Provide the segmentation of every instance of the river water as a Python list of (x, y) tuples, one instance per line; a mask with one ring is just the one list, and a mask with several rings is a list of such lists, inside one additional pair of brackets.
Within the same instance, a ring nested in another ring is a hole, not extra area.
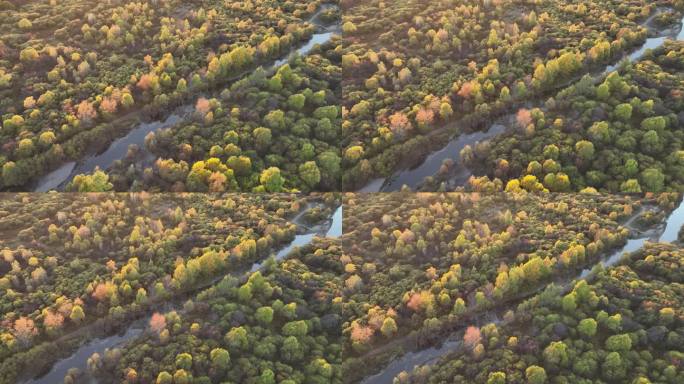
[(64, 164), (55, 170), (49, 173), (40, 179), (37, 185), (34, 190), (36, 192), (47, 192), (54, 189), (58, 188), (63, 182), (69, 178), (73, 171), (76, 166), (76, 162), (71, 161)]
[[(462, 343), (463, 330), (453, 333), (443, 344), (416, 351), (410, 351), (393, 360), (379, 372), (364, 379), (361, 384), (391, 384), (396, 376), (403, 371), (412, 372), (417, 366), (433, 364), (441, 357), (460, 348)], [(623, 258), (626, 253), (633, 252), (641, 248), (647, 241), (670, 242), (677, 240), (677, 233), (684, 223), (684, 199), (679, 205), (668, 217), (665, 223), (665, 227), (659, 237), (655, 231), (650, 231), (638, 238), (628, 240), (626, 244), (620, 249), (610, 253), (597, 262), (594, 266), (602, 265), (606, 267), (615, 265)], [(516, 308), (517, 303), (482, 314), (467, 324), (480, 326), (491, 322), (498, 323), (504, 312)], [(562, 281), (555, 281), (556, 284), (572, 287), (575, 280), (588, 278), (593, 267), (582, 270), (576, 278), (566, 279)]]
[[(70, 181), (78, 174), (88, 174), (94, 172), (96, 168), (107, 170), (113, 165), (115, 161), (123, 159), (128, 152), (129, 146), (134, 145), (145, 151), (145, 138), (148, 134), (177, 124), (192, 114), (196, 102), (196, 98), (192, 103), (185, 104), (177, 108), (163, 120), (158, 120), (146, 123), (139, 123), (124, 136), (112, 142), (106, 150), (96, 155), (90, 156), (78, 162), (68, 162), (57, 169), (39, 178), (34, 188), (34, 192), (45, 192), (51, 190), (63, 190)], [(318, 45), (328, 42), (332, 36), (341, 32), (341, 27), (338, 23), (331, 25), (327, 25), (320, 20), (320, 15), (327, 10), (339, 8), (335, 5), (326, 3), (320, 6), (319, 10), (306, 21), (316, 26), (320, 31), (313, 34), (307, 42), (292, 50), (284, 57), (261, 69), (268, 73), (273, 72), (279, 67), (285, 64), (294, 57), (307, 55)]]
[[(409, 169), (400, 170), (387, 179), (381, 178), (372, 180), (359, 190), (359, 192), (385, 192), (398, 191), (405, 185), (415, 190), (424, 182), (425, 177), (434, 176), (439, 170), (443, 162), (448, 159), (452, 159), (456, 168), (455, 177), (448, 181), (449, 187), (464, 186), (472, 173), (460, 163), (460, 151), (467, 145), (473, 146), (478, 142), (490, 139), (506, 131), (506, 127), (497, 122), (491, 125), (487, 131), (459, 135), (450, 140), (445, 147), (431, 154), (419, 165)], [(642, 58), (647, 51), (660, 47), (669, 39), (684, 40), (683, 17), (679, 26), (660, 31), (659, 36), (649, 38), (637, 49), (628, 54), (625, 58), (633, 62)], [(593, 75), (598, 79), (615, 70), (619, 67), (620, 63), (608, 65), (602, 70)], [(656, 10), (654, 14), (641, 25), (648, 27), (656, 16), (667, 8), (661, 8)], [(514, 115), (504, 116), (504, 120), (509, 120)]]
[[(143, 332), (149, 321), (149, 315), (142, 320), (137, 321), (132, 324), (122, 333), (108, 337), (95, 339), (84, 344), (68, 357), (57, 361), (46, 374), (38, 378), (25, 381), (24, 384), (55, 384), (62, 383), (65, 376), (71, 368), (78, 368), (83, 374), (76, 382), (81, 383), (97, 383), (98, 381), (87, 372), (87, 361), (95, 352), (102, 356), (107, 349), (120, 348)], [(288, 256), (293, 249), (307, 245), (317, 236), (333, 238), (339, 237), (342, 233), (342, 206), (339, 206), (325, 223), (308, 230), (305, 234), (296, 235), (292, 242), (278, 251), (275, 255), (275, 260), (281, 260)], [(177, 302), (164, 303), (166, 312), (180, 308), (183, 303)], [(249, 271), (251, 273), (262, 269), (265, 261), (254, 262)], [(292, 222), (301, 217), (306, 211), (315, 207), (319, 207), (323, 205), (314, 203), (306, 206), (304, 210), (294, 218)], [(221, 280), (224, 276), (220, 276), (212, 281), (215, 283)]]
[[(412, 351), (405, 354), (399, 359), (394, 360), (385, 367), (383, 371), (372, 376), (366, 377), (360, 384), (385, 383), (391, 384), (397, 375), (404, 371), (409, 372), (418, 366), (434, 364), (440, 357), (452, 351), (458, 350), (463, 344), (462, 340), (465, 330), (460, 330), (453, 334), (441, 344), (437, 346), (433, 346), (419, 351)], [(501, 321), (498, 313), (489, 313), (470, 324), (478, 327), (491, 323), (497, 324)]]
[(471, 133), (458, 135), (454, 140), (449, 141), (447, 145), (440, 150), (429, 155), (422, 164), (415, 168), (403, 171), (385, 182), (382, 186), (382, 192), (389, 192), (401, 190), (404, 185), (414, 186), (423, 181), (425, 177), (436, 175), (446, 158), (454, 160), (454, 165), (462, 173), (467, 173), (466, 181), (469, 176), (469, 172), (467, 172), (460, 162), (460, 152), (468, 145), (473, 145), (478, 142), (491, 138), (505, 131), (505, 126), (500, 124), (496, 124), (486, 131), (479, 131)]
[(47, 374), (37, 379), (33, 379), (25, 382), (27, 384), (54, 384), (63, 383), (65, 377), (70, 369), (77, 368), (84, 372), (87, 368), (87, 360), (95, 353), (99, 353), (101, 357), (106, 350), (118, 346), (139, 335), (143, 332), (143, 326), (141, 322), (128, 328), (123, 334), (119, 334), (104, 338), (99, 338), (86, 343), (70, 356), (56, 363)]

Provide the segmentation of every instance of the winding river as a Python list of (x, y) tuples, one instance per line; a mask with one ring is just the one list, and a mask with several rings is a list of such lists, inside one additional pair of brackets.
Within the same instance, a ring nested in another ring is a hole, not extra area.
[[(473, 146), (477, 143), (489, 139), (506, 132), (505, 122), (510, 121), (516, 114), (512, 114), (499, 119), (485, 131), (457, 135), (447, 143), (445, 147), (428, 155), (422, 163), (412, 168), (400, 170), (393, 175), (386, 179), (382, 178), (372, 180), (357, 192), (387, 192), (398, 191), (405, 185), (414, 190), (418, 188), (423, 184), (426, 177), (436, 175), (445, 160), (450, 159), (454, 161), (453, 169), (454, 176), (448, 180), (448, 187), (453, 188), (465, 185), (472, 174), (460, 161), (459, 152), (467, 145)], [(595, 80), (601, 79), (609, 73), (616, 70), (624, 60), (637, 61), (648, 51), (662, 46), (668, 39), (684, 40), (684, 18), (683, 16), (678, 27), (659, 30), (659, 36), (648, 38), (641, 46), (624, 57), (618, 63), (607, 65), (603, 70), (597, 71), (594, 75)], [(660, 8), (641, 24), (648, 28), (656, 16), (664, 12), (665, 8)]]
[[(414, 351), (410, 351), (393, 360), (379, 372), (371, 376), (366, 377), (361, 384), (391, 384), (396, 376), (403, 371), (410, 372), (418, 366), (434, 364), (439, 358), (451, 352), (461, 349), (464, 327), (453, 333), (440, 345)], [(677, 235), (684, 222), (684, 199), (675, 210), (671, 212), (666, 221), (663, 229), (648, 231), (637, 238), (631, 239), (620, 249), (606, 255), (593, 266), (603, 265), (605, 267), (616, 265), (623, 258), (625, 254), (639, 249), (648, 241), (667, 243), (677, 240)], [(514, 310), (519, 303), (544, 289), (544, 287), (523, 298), (517, 300), (513, 303), (478, 316), (469, 321), (467, 325), (475, 325), (479, 326), (491, 323), (499, 324), (504, 313), (509, 310)], [(576, 277), (560, 279), (552, 282), (567, 289), (573, 288), (575, 280), (586, 279), (591, 273), (593, 267), (582, 270)], [(633, 218), (641, 214), (639, 211)]]
[[(61, 383), (72, 368), (77, 368), (81, 374), (75, 382), (80, 383), (98, 383), (97, 379), (88, 373), (87, 366), (87, 361), (95, 352), (102, 356), (107, 349), (120, 348), (144, 332), (151, 315), (152, 309), (148, 315), (134, 322), (123, 331), (115, 335), (91, 340), (81, 346), (67, 358), (61, 359), (54, 364), (49, 371), (40, 377), (25, 381), (22, 384), (52, 384)], [(305, 233), (296, 235), (292, 242), (278, 251), (275, 255), (275, 260), (281, 260), (290, 254), (293, 249), (307, 245), (317, 236), (333, 238), (340, 237), (342, 230), (342, 206), (337, 207), (333, 213), (321, 224), (311, 229), (306, 228), (296, 223), (306, 212), (314, 207), (323, 207), (321, 203), (310, 203), (297, 215), (290, 221), (305, 229)], [(181, 300), (174, 299), (162, 304), (165, 312), (181, 308), (186, 296), (182, 295)], [(222, 280), (225, 275), (243, 275), (242, 272), (229, 272), (194, 290), (195, 293)], [(253, 263), (247, 274), (263, 269), (265, 260)]]
[[(98, 154), (90, 156), (77, 162), (68, 162), (38, 179), (34, 188), (34, 192), (46, 192), (52, 190), (63, 190), (70, 181), (78, 174), (86, 174), (94, 172), (96, 168), (107, 170), (118, 160), (124, 159), (130, 146), (135, 145), (143, 151), (147, 151), (144, 144), (146, 136), (163, 128), (174, 126), (191, 115), (194, 110), (197, 99), (205, 95), (199, 95), (191, 102), (178, 107), (163, 120), (158, 120), (150, 122), (141, 122), (137, 124), (124, 136), (113, 141), (106, 150)], [(314, 25), (318, 30), (302, 45), (293, 49), (283, 57), (266, 66), (260, 66), (267, 73), (273, 73), (280, 67), (296, 56), (304, 56), (309, 54), (315, 46), (328, 42), (332, 36), (341, 32), (341, 25), (337, 23), (330, 25), (319, 19), (321, 14), (326, 11), (339, 8), (335, 4), (326, 3), (321, 5), (316, 13), (309, 18), (307, 22)]]

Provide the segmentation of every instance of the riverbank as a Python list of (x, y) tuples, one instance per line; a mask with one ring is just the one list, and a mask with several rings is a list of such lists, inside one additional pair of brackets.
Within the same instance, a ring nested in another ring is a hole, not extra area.
[[(215, 277), (196, 284), (190, 288), (177, 292), (170, 298), (166, 296), (152, 299), (143, 305), (134, 304), (125, 308), (123, 315), (114, 316), (110, 315), (96, 320), (64, 335), (53, 341), (41, 343), (30, 350), (16, 354), (12, 359), (20, 362), (31, 361), (31, 369), (21, 369), (28, 374), (23, 377), (17, 378), (17, 382), (28, 384), (52, 384), (62, 381), (70, 368), (76, 368), (83, 372), (87, 372), (87, 360), (94, 353), (98, 353), (102, 356), (105, 350), (122, 346), (145, 331), (151, 315), (155, 312), (166, 312), (182, 309), (185, 302), (194, 297), (201, 291), (217, 284), (226, 278), (235, 278), (245, 280), (253, 273), (264, 269), (273, 261), (280, 261), (292, 253), (296, 248), (308, 245), (317, 237), (328, 237), (333, 238), (342, 233), (342, 207), (329, 204), (322, 200), (315, 199), (308, 202), (299, 212), (287, 220), (297, 226), (297, 233), (290, 242), (271, 253), (271, 257), (254, 261), (248, 265), (243, 261), (236, 260), (230, 263), (231, 269), (222, 272)], [(329, 214), (315, 225), (309, 227), (303, 226), (302, 220), (306, 214), (317, 208), (323, 208)], [(28, 376), (38, 376), (35, 380)], [(31, 359), (23, 358), (30, 355)]]
[(156, 108), (149, 105), (134, 109), (119, 117), (99, 125), (70, 139), (72, 141), (85, 141), (89, 144), (82, 146), (87, 149), (86, 156), (77, 160), (73, 159), (65, 163), (56, 163), (48, 162), (49, 172), (37, 178), (35, 177), (25, 186), (36, 192), (43, 192), (55, 189), (61, 192), (76, 175), (90, 173), (97, 169), (106, 170), (112, 167), (117, 160), (123, 160), (132, 145), (151, 155), (145, 148), (145, 139), (148, 134), (173, 126), (190, 117), (199, 98), (209, 98), (218, 96), (225, 87), (247, 77), (257, 71), (261, 71), (267, 75), (274, 74), (276, 70), (294, 57), (308, 55), (316, 45), (325, 43), (342, 30), (339, 23), (331, 23), (321, 15), (340, 8), (335, 4), (323, 3), (319, 8), (305, 23), (313, 25), (313, 33), (309, 36), (291, 47), (280, 59), (264, 60), (233, 76), (200, 89), (190, 90), (183, 94), (176, 93), (169, 95), (168, 102), (163, 106)]
[(573, 289), (576, 281), (584, 279), (590, 280), (597, 268), (603, 268), (616, 265), (622, 261), (626, 255), (639, 249), (648, 241), (655, 242), (676, 242), (679, 229), (684, 222), (684, 202), (680, 201), (676, 209), (672, 210), (664, 221), (645, 231), (633, 227), (633, 223), (644, 214), (654, 210), (655, 206), (642, 207), (629, 218), (622, 223), (621, 227), (628, 229), (634, 238), (628, 239), (622, 246), (605, 253), (589, 267), (580, 267), (573, 269), (574, 274), (561, 273), (556, 275), (544, 284), (537, 287), (504, 299), (486, 308), (472, 308), (461, 316), (445, 319), (438, 330), (430, 329), (429, 331), (415, 330), (397, 338), (362, 355), (351, 358), (346, 362), (345, 370), (349, 375), (349, 383), (360, 382), (368, 384), (392, 383), (392, 379), (402, 371), (411, 371), (414, 366), (427, 364), (460, 347), (461, 333), (470, 325), (482, 325), (492, 322), (504, 323), (509, 319), (519, 304), (552, 286), (557, 287), (562, 293)]
[[(626, 60), (637, 61), (650, 49), (658, 48), (669, 38), (680, 39), (684, 37), (684, 16), (677, 26), (654, 30), (653, 20), (669, 8), (659, 8), (641, 24), (657, 36), (647, 37), (641, 45), (617, 57), (613, 57), (610, 63), (603, 65), (596, 64), (584, 67), (585, 71), (553, 86), (525, 100), (517, 100), (505, 106), (500, 103), (495, 103), (485, 115), (472, 114), (434, 128), (428, 134), (413, 138), (405, 142), (370, 160), (371, 164), (388, 159), (398, 159), (393, 175), (386, 178), (376, 178), (369, 181), (355, 176), (353, 182), (347, 181), (347, 189), (352, 189), (362, 192), (385, 192), (398, 191), (405, 185), (414, 190), (424, 190), (435, 191), (441, 188), (440, 184), (444, 181), (446, 190), (453, 190), (465, 185), (473, 172), (460, 161), (460, 151), (466, 146), (474, 147), (478, 143), (510, 132), (510, 124), (501, 124), (510, 120), (520, 108), (532, 108), (536, 105), (543, 106), (547, 99), (559, 91), (583, 80), (589, 74), (595, 84), (604, 79), (606, 75), (620, 67)], [(348, 171), (356, 175), (358, 166)], [(451, 164), (442, 171), (442, 165), (446, 163)], [(366, 184), (359, 188), (359, 184)]]

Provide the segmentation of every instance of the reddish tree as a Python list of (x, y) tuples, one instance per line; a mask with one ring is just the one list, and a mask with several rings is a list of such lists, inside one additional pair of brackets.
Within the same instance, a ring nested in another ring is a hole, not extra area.
[(469, 326), (466, 330), (463, 338), (465, 346), (472, 349), (481, 342), (482, 336), (481, 338), (481, 333), (479, 328), (474, 326)]
[(210, 111), (211, 109), (211, 105), (208, 99), (201, 97), (197, 100), (196, 105), (196, 111), (201, 114), (204, 115)]
[(43, 322), (45, 328), (51, 330), (59, 330), (62, 326), (64, 321), (64, 317), (61, 313), (48, 310), (45, 314)]
[(416, 120), (419, 124), (424, 125), (429, 125), (433, 123), (434, 119), (434, 113), (432, 109), (424, 108), (420, 108), (416, 115)]
[(151, 329), (155, 332), (159, 334), (163, 330), (165, 329), (166, 325), (166, 321), (165, 316), (159, 313), (155, 312), (152, 316), (149, 323)]
[(463, 98), (467, 98), (471, 95), (475, 88), (475, 86), (473, 82), (468, 82), (464, 84), (463, 84), (457, 94)]
[(15, 320), (13, 328), (13, 333), (17, 340), (22, 344), (26, 346), (30, 344), (32, 338), (38, 334), (38, 331), (35, 326), (34, 321), (26, 317), (20, 317), (19, 319)]
[(151, 89), (152, 88), (155, 81), (154, 75), (150, 74), (143, 74), (140, 79), (136, 85), (137, 87), (143, 91), (147, 91)]
[(77, 111), (77, 117), (83, 122), (88, 123), (97, 117), (97, 113), (94, 108), (92, 103), (88, 102), (87, 100), (83, 100), (78, 106)]
[(112, 114), (116, 112), (117, 108), (117, 101), (113, 98), (109, 97), (105, 97), (102, 101), (100, 105), (100, 108), (103, 112)]
[(391, 115), (389, 119), (390, 123), (390, 129), (394, 132), (398, 134), (404, 134), (412, 128), (410, 122), (408, 118), (403, 112), (397, 112)]
[(428, 300), (429, 292), (421, 292), (419, 293), (413, 293), (409, 299), (407, 303), (407, 307), (412, 310), (417, 312), (425, 308), (428, 304)]
[(532, 122), (532, 118), (531, 113), (528, 109), (522, 108), (517, 113), (516, 118), (517, 124), (518, 124), (520, 128), (525, 128), (531, 124)]
[(352, 323), (351, 339), (353, 342), (364, 343), (368, 342), (372, 336), (374, 332), (372, 328), (368, 326), (363, 326), (356, 323)]
[(108, 296), (108, 289), (106, 284), (104, 283), (99, 283), (96, 287), (92, 295), (96, 300), (100, 301), (104, 301)]

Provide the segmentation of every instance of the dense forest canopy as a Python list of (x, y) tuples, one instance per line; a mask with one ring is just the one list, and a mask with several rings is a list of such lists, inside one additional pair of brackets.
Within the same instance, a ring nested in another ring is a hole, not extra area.
[(684, 384), (684, 0), (0, 0), (0, 384), (419, 384), (430, 383), (521, 384)]
[[(665, 194), (650, 198), (611, 195), (498, 193), (494, 194), (462, 193), (393, 193), (389, 194), (358, 194), (347, 198), (345, 215), (344, 258), (345, 283), (343, 336), (345, 352), (344, 369), (349, 382), (358, 382), (364, 377), (380, 372), (394, 360), (402, 361), (402, 356), (437, 345), (449, 337), (468, 338), (466, 326), (498, 319), (508, 322), (517, 315), (516, 305), (525, 299), (536, 295), (553, 283), (563, 288), (601, 262), (609, 262), (611, 254), (619, 256), (621, 247), (634, 238), (654, 235), (653, 231), (679, 201), (676, 195)], [(436, 382), (464, 382), (474, 378), (479, 371), (464, 360), (460, 367), (469, 374), (461, 379), (450, 379), (452, 372), (436, 376)], [(412, 380), (417, 383), (430, 378), (430, 370)], [(391, 376), (375, 380), (371, 377), (367, 383), (384, 382)], [(520, 324), (530, 323), (530, 317), (523, 317)], [(505, 344), (506, 338), (497, 338), (498, 342)], [(453, 363), (445, 359), (445, 366)], [(481, 343), (488, 348), (486, 339)], [(491, 359), (481, 364), (491, 364)]]
[[(180, 300), (179, 309), (202, 288), (215, 289), (239, 282), (247, 272), (255, 272), (249, 279), (255, 286), (265, 290), (264, 278), (278, 286), (271, 274), (274, 262), (263, 264), (265, 260), (305, 232), (322, 236), (332, 214), (339, 202), (334, 195), (302, 196), (287, 194), (51, 194), (0, 194), (0, 211), (3, 217), (0, 227), (0, 370), (0, 382), (14, 382), (30, 373), (30, 361), (37, 367), (48, 363), (87, 338), (121, 329), (153, 311), (159, 312)], [(284, 303), (288, 312), (294, 310), (302, 287), (292, 286)], [(282, 291), (276, 294), (271, 293), (262, 299), (283, 300)], [(293, 322), (299, 318), (294, 312), (287, 314)], [(314, 348), (315, 342), (307, 339), (308, 348)]]
[[(101, 194), (0, 194), (0, 272), (0, 382), (47, 383), (51, 380), (78, 383), (95, 380), (101, 383), (376, 383), (398, 377), (399, 383), (427, 381), (497, 383), (502, 374), (514, 382), (578, 382), (595, 378), (616, 384), (625, 378), (675, 383), (681, 378), (681, 267), (679, 238), (683, 238), (681, 196), (671, 193), (632, 195), (529, 193), (521, 190), (514, 193), (415, 193), (320, 195), (274, 194)], [(430, 360), (419, 359), (426, 350), (439, 352)], [(432, 361), (412, 373), (413, 361)], [(343, 227), (340, 238), (331, 231), (337, 224)]]
[[(70, 177), (50, 187), (82, 191), (123, 190), (244, 191), (325, 190), (339, 189), (339, 158), (336, 140), (339, 134), (340, 58), (334, 43), (321, 51), (310, 45), (329, 43), (335, 33), (339, 13), (334, 2), (308, 1), (216, 1), (145, 0), (141, 1), (43, 0), (26, 2), (0, 2), (0, 170), (0, 189), (25, 190), (35, 187), (48, 172), (64, 169)], [(114, 140), (135, 131), (147, 129), (148, 124), (159, 124), (172, 131), (130, 142), (132, 151), (120, 153), (115, 159), (126, 163), (97, 163), (102, 171), (115, 166), (117, 175), (111, 179), (83, 165), (108, 149)], [(304, 45), (306, 49), (289, 69), (282, 65)], [(262, 66), (267, 74), (255, 71)]]
[[(345, 46), (343, 58), (343, 183), (346, 190), (358, 189), (371, 179), (390, 176), (397, 171), (420, 163), (425, 155), (442, 147), (452, 138), (474, 130), (487, 130), (500, 116), (520, 111), (518, 126), (509, 135), (532, 143), (514, 146), (500, 138), (478, 146), (470, 145), (465, 152), (448, 154), (443, 165), (423, 186), (422, 190), (433, 191), (446, 187), (441, 182), (452, 176), (454, 163), (461, 155), (477, 164), (478, 172), (507, 180), (525, 171), (528, 164), (517, 163), (524, 158), (542, 153), (541, 140), (568, 147), (559, 149), (561, 156), (574, 158), (539, 175), (539, 185), (553, 191), (578, 191), (588, 186), (611, 192), (657, 191), (679, 188), (678, 164), (679, 140), (662, 132), (679, 124), (677, 117), (681, 110), (677, 80), (666, 81), (667, 74), (678, 75), (676, 54), (682, 47), (670, 45), (662, 55), (669, 57), (668, 62), (649, 67), (650, 57), (633, 67), (649, 80), (622, 73), (627, 79), (623, 89), (608, 91), (609, 83), (620, 86), (619, 78), (605, 79), (607, 84), (597, 84), (599, 94), (593, 104), (584, 99), (591, 94), (589, 80), (581, 80), (583, 75), (601, 76), (601, 70), (643, 44), (650, 37), (660, 34), (670, 36), (681, 27), (682, 3), (678, 1), (468, 1), (450, 0), (426, 2), (418, 1), (395, 1), (343, 2), (343, 23)], [(610, 132), (633, 128), (634, 146), (595, 136), (576, 137), (581, 123), (587, 131), (595, 123), (609, 124)], [(561, 92), (567, 101), (556, 116), (541, 115), (533, 106), (556, 108), (560, 102), (553, 92), (574, 83), (583, 88), (584, 97)], [(621, 103), (633, 103), (634, 113), (627, 117), (623, 106), (618, 118), (598, 102), (611, 102), (614, 97), (625, 99)], [(669, 147), (638, 149), (641, 135), (651, 130), (659, 134), (655, 141), (667, 143)], [(624, 175), (625, 162), (630, 159), (630, 173)], [(558, 161), (548, 157), (535, 160), (542, 166), (546, 160)]]
[(411, 373), (402, 373), (395, 383), (440, 383), (444, 381), (482, 383), (590, 383), (599, 381), (609, 383), (678, 383), (684, 380), (681, 362), (684, 357), (682, 301), (684, 297), (683, 275), (684, 251), (680, 245), (649, 244), (642, 249), (630, 255), (618, 266), (601, 271), (589, 282), (579, 281), (565, 294), (555, 285), (518, 306), (512, 319), (504, 325), (489, 324), (471, 328), (461, 350), (440, 360), (436, 365), (420, 367)]

